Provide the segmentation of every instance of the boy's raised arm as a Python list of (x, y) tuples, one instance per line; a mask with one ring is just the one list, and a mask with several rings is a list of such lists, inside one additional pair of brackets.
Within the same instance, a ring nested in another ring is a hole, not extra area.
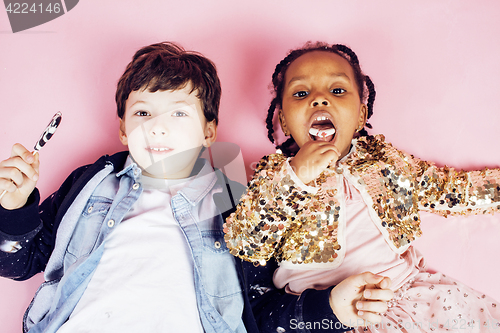
[(7, 209), (3, 207), (3, 201), (11, 193), (6, 193), (2, 199), (2, 205), (0, 205), (0, 276), (18, 280), (25, 280), (44, 270), (55, 243), (55, 234), (63, 212), (68, 207), (60, 208), (67, 196), (74, 195), (71, 190), (75, 183), (79, 181), (84, 182), (83, 178), (88, 166), (83, 166), (74, 171), (63, 183), (58, 190), (47, 198), (40, 205), (40, 194), (36, 188), (29, 193), (26, 202), (22, 207), (15, 209)]
[(0, 196), (1, 194), (0, 205), (4, 208), (10, 210), (20, 208), (24, 206), (35, 187), (38, 179), (39, 165), (39, 158), (38, 153), (34, 155), (20, 144), (15, 144), (12, 148), (11, 157), (0, 162)]

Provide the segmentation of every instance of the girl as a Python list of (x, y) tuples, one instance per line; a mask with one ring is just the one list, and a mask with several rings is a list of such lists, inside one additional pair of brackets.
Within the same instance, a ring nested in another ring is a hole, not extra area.
[(291, 138), (277, 147), (279, 151), (262, 159), (237, 209), (226, 222), (226, 242), (234, 255), (261, 264), (273, 257), (280, 263), (273, 276), (274, 284), (292, 294), (299, 294), (308, 288), (323, 290), (351, 275), (367, 271), (390, 277), (395, 294), (381, 323), (367, 328), (371, 332), (396, 331), (410, 332), (453, 331), (464, 329), (469, 332), (500, 330), (500, 312), (494, 300), (440, 273), (427, 273), (421, 254), (410, 243), (421, 235), (419, 210), (426, 210), (440, 215), (490, 213), (500, 210), (500, 169), (464, 172), (445, 167), (439, 168), (394, 148), (382, 135), (369, 136), (364, 127), (372, 128), (366, 121), (372, 116), (375, 93), (373, 82), (362, 73), (356, 54), (346, 46), (317, 43), (293, 51), (277, 65), (273, 76), (274, 94), (267, 118), (268, 137), (273, 143), (273, 119), (276, 109), (283, 133)]

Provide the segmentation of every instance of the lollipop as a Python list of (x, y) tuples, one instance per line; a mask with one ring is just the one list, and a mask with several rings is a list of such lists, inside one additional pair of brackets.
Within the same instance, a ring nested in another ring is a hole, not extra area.
[[(52, 137), (60, 123), (61, 123), (62, 118), (62, 114), (61, 112), (57, 112), (53, 117), (51, 121), (42, 134), (40, 138), (36, 143), (34, 147), (33, 155), (35, 155), (47, 142)], [(0, 196), (0, 199), (4, 196), (7, 191), (5, 189)]]
[(62, 119), (62, 114), (61, 112), (57, 112), (53, 117), (51, 121), (42, 134), (40, 138), (35, 145), (33, 154), (34, 154), (40, 150), (54, 134)]

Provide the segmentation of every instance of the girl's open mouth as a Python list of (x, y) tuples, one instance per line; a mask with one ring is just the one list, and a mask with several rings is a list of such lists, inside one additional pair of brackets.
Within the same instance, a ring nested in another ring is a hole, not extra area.
[(329, 142), (332, 141), (335, 135), (336, 130), (331, 120), (323, 116), (316, 118), (313, 122), (309, 130), (309, 134), (313, 141), (327, 141)]

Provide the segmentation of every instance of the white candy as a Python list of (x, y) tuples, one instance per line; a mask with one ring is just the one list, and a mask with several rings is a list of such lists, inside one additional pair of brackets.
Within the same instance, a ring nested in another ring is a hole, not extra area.
[(336, 132), (335, 128), (332, 128), (324, 130), (320, 129), (312, 128), (309, 130), (309, 134), (310, 134), (317, 137), (326, 137), (332, 135)]

